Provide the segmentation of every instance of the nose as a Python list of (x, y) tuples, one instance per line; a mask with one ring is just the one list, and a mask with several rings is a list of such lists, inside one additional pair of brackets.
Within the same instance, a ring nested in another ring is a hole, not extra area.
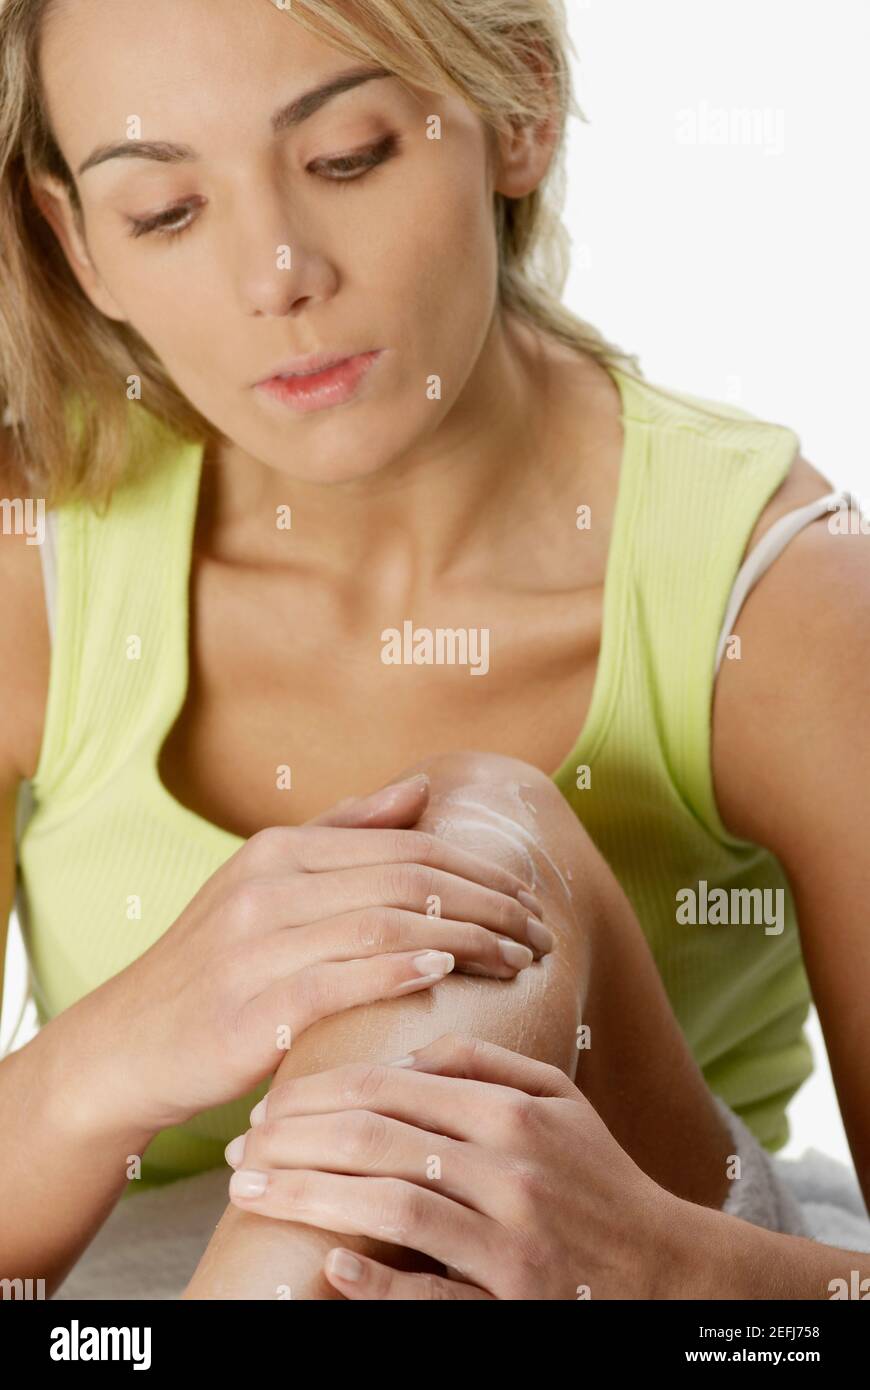
[(305, 225), (301, 215), (290, 216), (281, 190), (265, 188), (262, 180), (256, 194), (247, 204), (235, 230), (234, 260), (238, 300), (245, 314), (252, 317), (283, 317), (299, 313), (306, 305), (327, 300), (334, 294), (337, 286), (336, 269), (324, 246), (318, 244), (318, 236), (313, 224)]

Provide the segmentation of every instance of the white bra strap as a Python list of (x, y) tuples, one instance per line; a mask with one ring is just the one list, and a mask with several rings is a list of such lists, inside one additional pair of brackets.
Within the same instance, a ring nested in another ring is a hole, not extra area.
[(750, 591), (794, 536), (810, 522), (844, 504), (849, 507), (859, 508), (858, 500), (847, 490), (839, 490), (830, 493), (781, 517), (763, 536), (747, 557), (737, 575), (726, 610), (717, 648), (714, 675), (718, 673), (737, 616)]

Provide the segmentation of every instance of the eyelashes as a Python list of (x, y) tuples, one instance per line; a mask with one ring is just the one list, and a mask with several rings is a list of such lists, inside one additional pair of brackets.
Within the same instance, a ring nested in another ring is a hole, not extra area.
[[(349, 155), (328, 159), (316, 159), (306, 167), (324, 182), (337, 185), (356, 182), (398, 153), (400, 138), (392, 132), (375, 145)], [(174, 239), (182, 235), (192, 224), (197, 210), (206, 200), (198, 198), (178, 204), (145, 218), (127, 217), (130, 225), (129, 235), (134, 238), (153, 234), (163, 239)]]
[(348, 182), (353, 181), (378, 165), (385, 162), (397, 152), (399, 140), (395, 134), (390, 134), (374, 146), (347, 156), (343, 156), (328, 160), (315, 160), (307, 167), (313, 171), (326, 170), (330, 172), (323, 177), (335, 182)]
[(187, 203), (174, 206), (150, 217), (142, 219), (128, 218), (131, 227), (129, 235), (135, 238), (155, 232), (165, 237), (172, 237), (180, 235), (192, 221), (192, 215), (203, 200), (193, 200)]

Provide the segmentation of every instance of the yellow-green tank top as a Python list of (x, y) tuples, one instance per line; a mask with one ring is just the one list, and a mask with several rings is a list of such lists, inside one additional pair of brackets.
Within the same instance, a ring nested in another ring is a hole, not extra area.
[[(772, 1152), (788, 1140), (787, 1103), (812, 1070), (812, 1055), (803, 1031), (810, 1000), (791, 893), (781, 866), (769, 851), (728, 834), (717, 811), (711, 772), (711, 709), (717, 643), (734, 579), (760, 512), (788, 472), (800, 441), (789, 428), (756, 419), (737, 407), (672, 392), (613, 368), (622, 399), (625, 444), (606, 572), (601, 647), (592, 698), (584, 728), (554, 779), (610, 865), (636, 911), (678, 1021), (707, 1082)], [(188, 586), (203, 448), (156, 430), (153, 468), (144, 479), (119, 485), (104, 516), (80, 501), (57, 508), (55, 515), (57, 599), (44, 738), (31, 790), (33, 810), (18, 847), (19, 899), (32, 988), (40, 1023), (50, 1019), (134, 961), (172, 924), (201, 885), (243, 842), (178, 803), (158, 779), (157, 755), (185, 700), (188, 678)], [(127, 1193), (222, 1164), (225, 1143), (248, 1127), (249, 1110), (269, 1086), (265, 1080), (255, 1091), (156, 1135), (143, 1156), (142, 1181), (129, 1183)], [(773, 935), (759, 925), (686, 924), (678, 921), (678, 893), (706, 881), (707, 887), (784, 890), (784, 929)], [(139, 637), (138, 659), (128, 660), (130, 635)], [(141, 904), (138, 918), (127, 915), (131, 895)]]

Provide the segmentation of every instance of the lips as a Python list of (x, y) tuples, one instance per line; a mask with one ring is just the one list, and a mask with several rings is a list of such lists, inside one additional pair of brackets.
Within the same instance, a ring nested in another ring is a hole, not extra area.
[(355, 354), (341, 353), (321, 353), (289, 360), (281, 365), (276, 366), (275, 370), (256, 384), (261, 385), (269, 381), (300, 376), (311, 376), (345, 361), (352, 360)]
[(258, 383), (255, 388), (261, 395), (300, 412), (314, 411), (351, 400), (369, 371), (382, 355), (383, 350), (376, 350), (348, 357), (331, 354), (320, 354), (286, 364), (269, 378)]

